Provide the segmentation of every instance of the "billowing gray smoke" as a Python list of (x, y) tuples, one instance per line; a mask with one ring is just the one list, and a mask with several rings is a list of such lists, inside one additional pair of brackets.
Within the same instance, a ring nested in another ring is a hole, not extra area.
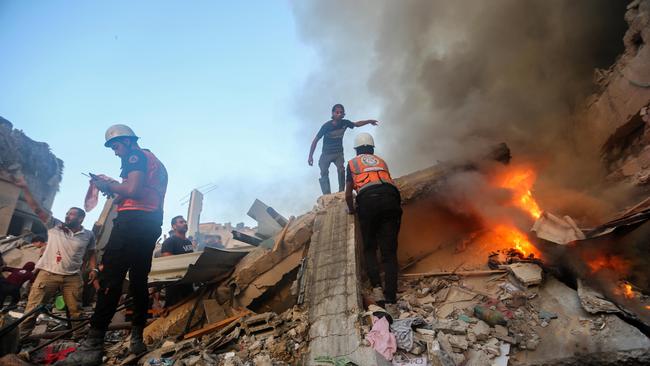
[[(376, 111), (382, 124), (375, 132), (381, 144), (379, 148), (398, 175), (428, 166), (439, 160), (457, 159), (502, 141), (509, 143), (515, 157), (532, 157), (544, 163), (549, 171), (570, 179), (574, 184), (587, 175), (574, 170), (595, 166), (599, 147), (579, 132), (589, 129), (578, 128), (579, 112), (586, 96), (593, 92), (594, 68), (608, 68), (623, 48), (622, 37), (625, 29), (623, 1), (600, 0), (532, 1), (513, 0), (469, 1), (425, 0), (381, 1), (324, 1), (296, 1), (293, 6), (299, 30), (304, 40), (315, 48), (322, 67), (308, 81), (300, 95), (300, 113), (307, 121), (323, 115), (333, 102), (341, 102), (359, 119), (372, 117), (358, 114)], [(566, 160), (571, 160), (572, 172), (566, 175)]]

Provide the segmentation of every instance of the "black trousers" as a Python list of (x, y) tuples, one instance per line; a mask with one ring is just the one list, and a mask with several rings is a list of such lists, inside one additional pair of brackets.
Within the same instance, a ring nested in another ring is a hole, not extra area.
[(7, 282), (3, 279), (0, 279), (0, 307), (1, 309), (7, 296), (11, 297), (11, 301), (10, 306), (16, 305), (20, 298), (20, 287), (14, 284)]
[(162, 214), (139, 211), (125, 211), (119, 212), (114, 222), (114, 226), (104, 252), (101, 263), (103, 267), (100, 274), (100, 289), (98, 290), (95, 311), (91, 319), (91, 326), (96, 329), (105, 331), (110, 323), (118, 305), (119, 300), (122, 294), (122, 285), (127, 273), (129, 273), (129, 292), (133, 297), (133, 311), (132, 326), (145, 326), (149, 302), (147, 281), (151, 266), (153, 252), (156, 241), (161, 234)]
[(357, 197), (357, 211), (362, 234), (365, 265), (368, 277), (373, 287), (381, 286), (381, 281), (377, 253), (378, 247), (381, 254), (384, 277), (384, 294), (386, 302), (394, 303), (396, 299), (398, 272), (397, 252), (398, 238), (402, 215), (400, 194), (398, 190), (391, 185), (386, 184), (381, 186), (365, 188)]

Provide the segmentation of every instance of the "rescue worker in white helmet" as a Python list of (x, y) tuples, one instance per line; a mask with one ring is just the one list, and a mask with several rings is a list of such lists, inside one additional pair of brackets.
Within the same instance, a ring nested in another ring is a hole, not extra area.
[(100, 365), (102, 361), (104, 336), (116, 310), (122, 291), (122, 285), (128, 271), (129, 274), (129, 291), (133, 298), (134, 310), (129, 351), (134, 354), (141, 354), (147, 350), (143, 340), (143, 331), (146, 321), (148, 306), (148, 275), (150, 271), (154, 246), (161, 233), (164, 200), (168, 178), (166, 169), (153, 153), (148, 150), (140, 148), (137, 142), (138, 138), (129, 126), (117, 124), (107, 129), (105, 136), (105, 146), (111, 149), (121, 160), (121, 183), (95, 178), (91, 181), (104, 193), (116, 195), (117, 214), (111, 234), (102, 256), (97, 303), (90, 323), (91, 327), (86, 337), (78, 349), (56, 365)]
[[(346, 186), (345, 195), (349, 214), (358, 213), (363, 241), (363, 248), (366, 271), (372, 286), (375, 299), (380, 305), (384, 305), (387, 311), (392, 314), (396, 312), (396, 299), (398, 272), (397, 252), (398, 238), (402, 214), (400, 193), (392, 179), (387, 165), (384, 160), (374, 154), (374, 139), (369, 133), (361, 133), (354, 139), (354, 146), (357, 156), (348, 162), (346, 170)], [(383, 267), (385, 274), (383, 288), (377, 258), (378, 247), (381, 254)], [(354, 202), (353, 191), (356, 191), (356, 210)]]

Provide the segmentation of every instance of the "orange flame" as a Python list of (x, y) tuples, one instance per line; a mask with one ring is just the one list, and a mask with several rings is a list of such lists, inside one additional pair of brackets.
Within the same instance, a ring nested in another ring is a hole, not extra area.
[(496, 235), (498, 240), (507, 243), (512, 246), (513, 246), (525, 256), (532, 254), (537, 258), (541, 257), (541, 254), (533, 244), (531, 244), (526, 235), (513, 226), (501, 224), (490, 230)]
[(632, 299), (635, 298), (636, 294), (633, 290), (631, 285), (627, 283), (623, 283), (618, 287), (614, 289), (614, 293), (618, 295), (621, 295), (628, 299)]
[(646, 310), (650, 310), (650, 305), (646, 305), (645, 308)]
[(609, 269), (615, 272), (620, 274), (624, 274), (628, 272), (629, 265), (630, 265), (629, 261), (617, 256), (611, 256), (601, 255), (593, 259), (585, 261), (593, 274), (604, 269)]
[(512, 190), (515, 196), (515, 205), (529, 213), (535, 220), (541, 216), (542, 211), (532, 195), (531, 189), (536, 179), (536, 174), (533, 169), (527, 168), (518, 169), (510, 171), (504, 176), (502, 176), (498, 183), (500, 187)]

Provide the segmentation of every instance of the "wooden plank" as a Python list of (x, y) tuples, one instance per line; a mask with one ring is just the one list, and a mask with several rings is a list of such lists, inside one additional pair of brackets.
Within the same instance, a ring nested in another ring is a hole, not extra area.
[(479, 270), (473, 271), (439, 272), (416, 273), (402, 274), (399, 276), (404, 277), (426, 277), (449, 276), (453, 275), (464, 276), (480, 276), (496, 274), (501, 273), (506, 273), (507, 271), (503, 269), (499, 269), (495, 270)]
[(186, 339), (197, 337), (216, 331), (234, 322), (251, 313), (249, 310), (244, 310), (246, 311), (241, 312), (234, 316), (230, 317), (218, 322), (192, 332), (186, 334), (183, 338)]

